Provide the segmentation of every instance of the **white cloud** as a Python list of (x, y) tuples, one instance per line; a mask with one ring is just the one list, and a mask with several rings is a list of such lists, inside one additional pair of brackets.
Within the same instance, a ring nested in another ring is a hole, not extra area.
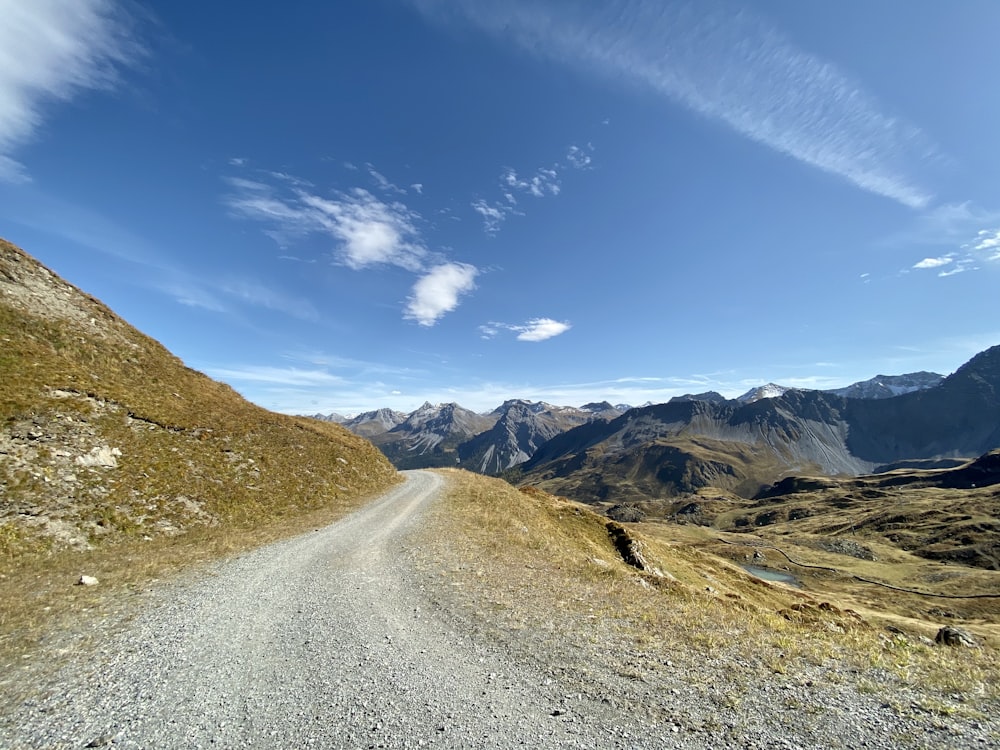
[(979, 270), (969, 264), (961, 263), (948, 270), (942, 271), (937, 274), (938, 277), (943, 278), (959, 274), (969, 270)]
[(491, 339), (497, 336), (502, 329), (517, 333), (517, 339), (521, 341), (538, 342), (546, 340), (562, 334), (571, 329), (571, 324), (547, 318), (532, 319), (521, 325), (498, 322), (490, 322), (479, 327), (481, 337), (485, 339)]
[[(980, 264), (1000, 261), (1000, 228), (974, 230), (973, 227), (991, 224), (995, 227), (996, 215), (974, 210), (967, 203), (959, 206), (945, 206), (923, 219), (920, 229), (924, 232), (910, 237), (910, 243), (922, 240), (927, 244), (958, 246), (959, 250), (935, 256), (926, 257), (913, 265), (912, 269), (943, 269), (936, 275), (943, 278), (969, 271), (976, 271), (982, 268)], [(973, 239), (962, 242), (962, 239), (974, 234)]]
[(516, 338), (521, 341), (538, 342), (543, 341), (559, 335), (570, 329), (570, 324), (547, 318), (542, 318), (529, 321), (522, 329)]
[(915, 269), (930, 269), (948, 265), (954, 262), (954, 257), (950, 256), (940, 256), (942, 257), (930, 258), (925, 258), (912, 266)]
[(509, 204), (490, 204), (482, 199), (476, 199), (471, 205), (474, 211), (483, 219), (484, 229), (487, 233), (492, 235), (498, 232), (502, 224), (511, 213), (513, 213), (513, 207)]
[(992, 230), (980, 230), (977, 235), (976, 243), (973, 249), (982, 251), (1000, 248), (1000, 229)]
[(588, 143), (586, 148), (581, 148), (574, 145), (570, 146), (567, 152), (566, 161), (572, 166), (578, 169), (584, 169), (589, 168), (592, 162), (592, 158), (589, 153), (593, 151), (593, 146)]
[(406, 194), (406, 190), (393, 183), (375, 169), (371, 163), (366, 163), (366, 169), (375, 182), (378, 188), (386, 192), (396, 193), (401, 195)]
[(227, 181), (236, 190), (225, 198), (227, 205), (240, 216), (269, 224), (269, 234), (283, 245), (298, 237), (319, 233), (334, 238), (339, 257), (344, 264), (355, 270), (377, 265), (394, 265), (413, 271), (418, 271), (427, 252), (421, 242), (415, 225), (416, 215), (399, 203), (386, 203), (360, 188), (328, 198), (321, 197), (294, 185), (282, 191), (258, 181), (231, 178)]
[(512, 0), (502, 3), (483, 3), (476, 0), (411, 0), (427, 17), (447, 23), (459, 18), (538, 56), (652, 89), (702, 115), (722, 122), (740, 134), (799, 161), (838, 176), (863, 189), (915, 208), (924, 208), (932, 198), (914, 175), (926, 160), (935, 158), (935, 149), (920, 130), (899, 117), (884, 112), (879, 102), (836, 66), (802, 50), (746, 8), (734, 9), (719, 2), (662, 3), (658, 0), (621, 0), (573, 5)]
[(532, 175), (528, 177), (520, 177), (514, 169), (508, 168), (503, 171), (501, 179), (502, 184), (508, 188), (519, 190), (540, 198), (549, 195), (557, 195), (562, 191), (558, 172), (553, 168), (540, 168)]
[(465, 263), (449, 262), (432, 268), (414, 283), (413, 291), (405, 310), (405, 318), (416, 320), (422, 326), (433, 326), (445, 314), (453, 310), (458, 306), (460, 297), (475, 289), (475, 279), (479, 272), (476, 267)]
[[(346, 266), (354, 270), (385, 266), (395, 266), (420, 275), (405, 306), (404, 317), (432, 327), (443, 315), (458, 307), (460, 297), (474, 289), (478, 268), (468, 264), (448, 261), (439, 253), (431, 253), (425, 246), (417, 225), (421, 217), (399, 202), (385, 202), (361, 187), (326, 198), (304, 188), (305, 183), (292, 179), (275, 186), (256, 180), (230, 178), (226, 181), (234, 190), (223, 200), (237, 216), (263, 222), (267, 227), (266, 233), (284, 245), (296, 239), (312, 235), (324, 235), (335, 240), (337, 257)], [(245, 297), (307, 319), (315, 318), (315, 311), (292, 300), (269, 296), (266, 290), (256, 289)]]
[(0, 88), (0, 179), (18, 181), (27, 180), (26, 170), (9, 155), (19, 146), (31, 140), (44, 120), (46, 105), (56, 101), (69, 101), (85, 90), (108, 89), (115, 83), (119, 70), (130, 64), (144, 53), (133, 35), (126, 14), (114, 0), (0, 0)]
[(422, 194), (424, 186), (422, 183), (414, 183), (410, 185), (410, 188), (419, 194)]

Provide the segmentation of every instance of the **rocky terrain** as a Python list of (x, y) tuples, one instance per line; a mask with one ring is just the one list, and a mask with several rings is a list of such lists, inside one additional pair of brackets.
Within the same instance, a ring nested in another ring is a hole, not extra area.
[(14, 246), (0, 240), (0, 559), (6, 570), (22, 555), (173, 536), (193, 528), (232, 528), (339, 504), (346, 508), (367, 494), (395, 482), (394, 468), (369, 443), (338, 426), (270, 413), (245, 401), (230, 388), (188, 368), (156, 342), (132, 328), (101, 303), (70, 285)]
[[(1000, 446), (1000, 347), (994, 347), (978, 355), (936, 385), (884, 398), (851, 398), (818, 391), (786, 390), (779, 395), (735, 401), (688, 399), (631, 410), (611, 422), (587, 424), (553, 437), (519, 467), (521, 480), (585, 502), (609, 500), (627, 502), (675, 497), (713, 486), (748, 498), (788, 474), (807, 474), (856, 476), (921, 460), (962, 462)], [(924, 385), (933, 381), (932, 377), (918, 381)]]
[(995, 659), (978, 645), (946, 645), (912, 632), (883, 629), (815, 594), (764, 583), (693, 548), (669, 549), (618, 526), (615, 531), (629, 549), (629, 560), (596, 513), (536, 492), (519, 493), (501, 482), (458, 472), (438, 475), (418, 471), (401, 487), (341, 522), (148, 589), (132, 603), (131, 622), (115, 617), (87, 624), (102, 636), (56, 671), (34, 671), (38, 684), (0, 714), (0, 745), (22, 748), (217, 746), (648, 748), (918, 748), (995, 746), (1000, 733)]

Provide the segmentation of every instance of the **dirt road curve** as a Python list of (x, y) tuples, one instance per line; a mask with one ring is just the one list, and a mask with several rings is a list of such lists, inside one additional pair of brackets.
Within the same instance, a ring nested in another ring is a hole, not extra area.
[(614, 744), (599, 726), (561, 721), (558, 688), (539, 674), (508, 663), (437, 620), (394, 552), (427, 504), (434, 500), (444, 480), (431, 472), (409, 472), (406, 482), (364, 509), (327, 528), (244, 555), (195, 582), (163, 587), (127, 632), (113, 636), (85, 666), (77, 665), (62, 675), (56, 694), (28, 704), (0, 730), (0, 747), (194, 748), (199, 747), (325, 748), (412, 747), (605, 747)]

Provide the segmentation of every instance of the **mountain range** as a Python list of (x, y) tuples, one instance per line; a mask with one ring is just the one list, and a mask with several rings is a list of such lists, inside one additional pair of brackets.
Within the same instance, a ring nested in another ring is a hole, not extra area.
[(586, 501), (620, 501), (674, 496), (712, 485), (750, 498), (767, 485), (792, 474), (812, 473), (853, 476), (905, 465), (948, 466), (1000, 447), (1000, 346), (981, 353), (948, 377), (926, 371), (894, 376), (881, 375), (843, 388), (824, 391), (789, 388), (771, 383), (753, 389), (733, 400), (712, 392), (674, 397), (668, 403), (633, 407), (605, 402), (572, 407), (512, 398), (488, 414), (478, 414), (455, 404), (425, 404), (410, 415), (385, 409), (337, 420), (350, 430), (373, 441), (398, 468), (457, 466), (481, 473), (502, 474)]

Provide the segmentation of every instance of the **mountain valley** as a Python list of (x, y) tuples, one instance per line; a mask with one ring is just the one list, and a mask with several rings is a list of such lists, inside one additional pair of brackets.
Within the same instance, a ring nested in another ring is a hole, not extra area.
[[(272, 733), (294, 744), (314, 736), (365, 738), (398, 746), (407, 724), (446, 747), (475, 744), (485, 710), (496, 732), (518, 724), (521, 708), (504, 702), (511, 684), (531, 700), (531, 732), (547, 731), (542, 747), (613, 732), (615, 746), (633, 747), (640, 736), (656, 747), (771, 746), (789, 737), (801, 746), (830, 746), (858, 731), (880, 748), (994, 742), (1000, 735), (1000, 398), (1000, 346), (985, 350), (946, 378), (929, 373), (876, 378), (834, 393), (766, 386), (736, 400), (705, 392), (635, 408), (602, 402), (571, 408), (513, 398), (486, 415), (452, 404), (423, 406), (409, 414), (383, 409), (349, 419), (292, 417), (268, 412), (185, 365), (152, 339), (9, 243), (0, 242), (0, 654), (0, 744), (21, 732), (19, 716), (50, 732), (57, 703), (73, 741), (40, 733), (14, 747), (115, 745), (139, 724), (155, 738), (164, 723), (141, 705), (78, 716), (100, 700), (76, 702), (64, 686), (83, 674), (98, 697), (123, 663), (141, 663), (147, 641), (162, 649), (144, 683), (155, 694), (155, 674), (209, 681), (154, 699), (192, 718), (201, 739), (263, 736), (258, 714), (226, 698), (240, 679), (261, 689)], [(235, 644), (232, 658), (190, 659), (175, 646), (182, 640)], [(192, 594), (197, 587), (198, 622), (183, 625)], [(335, 658), (345, 666), (333, 677), (315, 667)], [(216, 698), (210, 711), (190, 697), (203, 689)], [(943, 646), (946, 630), (973, 648)], [(131, 694), (133, 674), (107, 694)], [(350, 609), (361, 589), (373, 604)], [(319, 694), (329, 703), (299, 709)], [(438, 683), (458, 686), (459, 702)]]

